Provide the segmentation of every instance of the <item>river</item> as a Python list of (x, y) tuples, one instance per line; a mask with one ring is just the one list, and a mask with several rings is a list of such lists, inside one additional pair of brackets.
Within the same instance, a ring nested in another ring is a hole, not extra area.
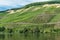
[(31, 33), (21, 33), (23, 34), (19, 33), (15, 33), (17, 34), (0, 34), (0, 40), (60, 40), (60, 34), (58, 33), (59, 34), (55, 33), (33, 33), (35, 34)]

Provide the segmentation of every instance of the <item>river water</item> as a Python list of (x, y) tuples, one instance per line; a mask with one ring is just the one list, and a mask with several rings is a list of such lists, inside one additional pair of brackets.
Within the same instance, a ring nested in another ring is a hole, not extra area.
[(22, 33), (18, 33), (16, 34), (0, 34), (0, 40), (60, 40), (60, 34), (54, 33), (45, 33), (47, 34), (43, 33), (33, 33), (35, 34), (31, 33), (24, 33), (20, 34)]

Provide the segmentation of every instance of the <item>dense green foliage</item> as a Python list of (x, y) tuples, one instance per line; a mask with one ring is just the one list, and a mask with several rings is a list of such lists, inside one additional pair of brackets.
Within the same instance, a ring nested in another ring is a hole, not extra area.
[(0, 32), (1, 32), (5, 31), (5, 27), (0, 27)]

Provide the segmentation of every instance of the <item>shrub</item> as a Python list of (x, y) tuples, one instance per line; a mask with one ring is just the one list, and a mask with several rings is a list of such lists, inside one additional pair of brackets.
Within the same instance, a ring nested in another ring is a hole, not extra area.
[(25, 33), (29, 32), (29, 29), (25, 28), (24, 29), (19, 31), (21, 33)]
[(38, 27), (37, 27), (32, 31), (35, 33), (41, 32), (40, 31)]
[(0, 32), (3, 32), (5, 29), (5, 27), (0, 27)]
[(13, 29), (8, 29), (8, 32), (11, 33), (13, 32)]

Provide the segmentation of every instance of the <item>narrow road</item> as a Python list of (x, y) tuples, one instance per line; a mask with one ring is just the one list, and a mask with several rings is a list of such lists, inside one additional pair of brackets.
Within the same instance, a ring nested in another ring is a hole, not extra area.
[(49, 24), (60, 24), (60, 22), (56, 22), (46, 23), (39, 23), (41, 24), (35, 23), (27, 23), (23, 22), (25, 23), (21, 22), (19, 23), (0, 23), (3, 24), (26, 24), (37, 25)]

